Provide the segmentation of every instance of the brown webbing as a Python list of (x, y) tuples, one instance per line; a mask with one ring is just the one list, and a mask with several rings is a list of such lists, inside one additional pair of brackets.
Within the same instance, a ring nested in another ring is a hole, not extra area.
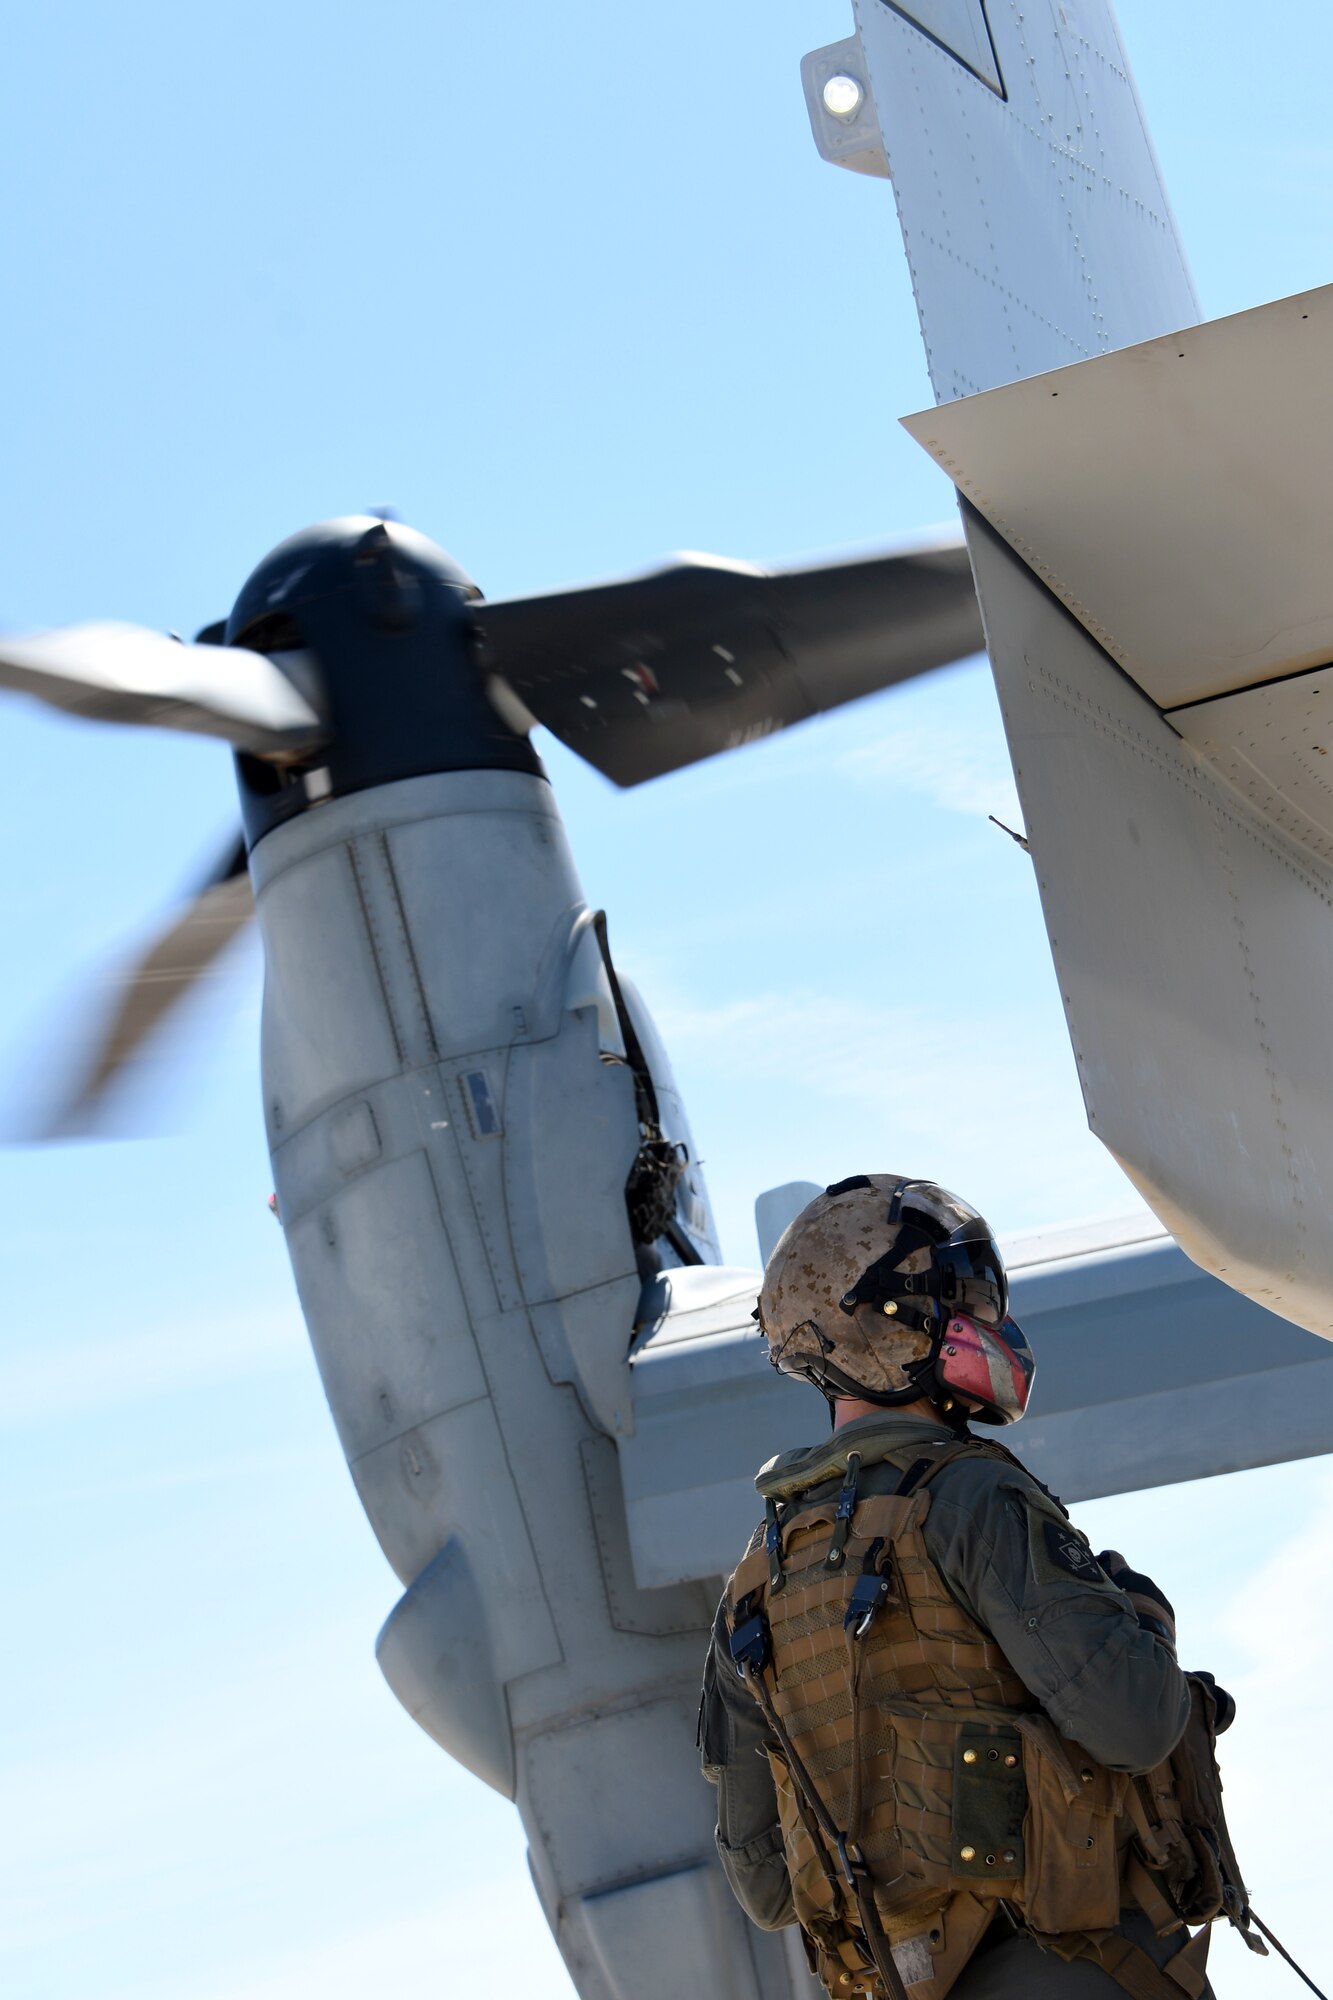
[(1075, 1949), (1062, 1955), (1088, 1959), (1110, 1975), (1135, 2000), (1181, 2000), (1182, 1993), (1190, 2000), (1199, 2000), (1206, 1982), (1206, 1963), (1211, 1932), (1207, 1925), (1162, 1968), (1147, 1953), (1118, 1932), (1097, 1938), (1071, 1936), (1066, 1942)]
[[(981, 1895), (978, 1912), (1006, 1905), (954, 1879), (950, 1805), (958, 1720), (1006, 1723), (1029, 1735), (1036, 1726), (1029, 1695), (992, 1639), (962, 1612), (927, 1554), (921, 1531), (932, 1479), (966, 1451), (1014, 1462), (1003, 1448), (968, 1440), (911, 1463), (895, 1493), (860, 1497), (848, 1532), (847, 1491), (809, 1506), (784, 1509), (776, 1540), (782, 1590), (775, 1594), (772, 1548), (751, 1547), (728, 1586), (733, 1623), (762, 1604), (763, 1649), (734, 1659), (771, 1732), (781, 1805), (798, 1909), (822, 1953), (833, 1950), (860, 1985), (877, 1973), (887, 2000), (909, 2000), (889, 1934), (898, 1913), (918, 1921), (928, 1898), (939, 1911)], [(1083, 1958), (1114, 1978), (1128, 2000), (1203, 2000), (1210, 1929), (1205, 1925), (1164, 1968), (1113, 1926), (1117, 1897), (1099, 1891), (1068, 1904), (1048, 1904), (1055, 1923), (1029, 1935), (1068, 1962)], [(1125, 1802), (1140, 1853), (1121, 1857), (1120, 1895), (1129, 1890), (1160, 1935), (1180, 1919), (1172, 1900), (1175, 1822), (1158, 1827), (1163, 1799), (1131, 1785)], [(884, 1610), (907, 1615), (903, 1633), (862, 1643), (870, 1618), (847, 1620), (852, 1607), (880, 1609), (868, 1596), (846, 1593), (863, 1546), (863, 1574), (885, 1577)], [(1045, 1723), (1040, 1762), (1086, 1810), (1114, 1814), (1120, 1801), (1080, 1791), (1090, 1780)], [(978, 1940), (970, 1933), (937, 1957), (941, 1982), (950, 1985)], [(894, 1725), (899, 1717), (914, 1723), (910, 1747)], [(1087, 1928), (1056, 1931), (1076, 1911)], [(882, 1752), (894, 1749), (891, 1778), (881, 1767)], [(876, 1882), (890, 1915), (880, 1914)]]
[[(875, 1906), (870, 1878), (858, 1853), (854, 1853), (854, 1834), (842, 1835), (826, 1809), (783, 1722), (769, 1696), (762, 1672), (747, 1671), (743, 1672), (783, 1750), (793, 1782), (793, 1788), (806, 1829), (832, 1883), (836, 1881), (827, 1863), (825, 1843), (817, 1837), (821, 1831), (838, 1855), (846, 1881), (856, 1902), (860, 1930), (890, 2000), (908, 2000), (907, 1990), (895, 1962)], [(854, 1788), (857, 1798), (854, 1817), (859, 1817), (859, 1759)], [(818, 1826), (812, 1831), (806, 1812), (813, 1816)], [(1144, 1996), (1144, 2000), (1155, 2000), (1155, 1996)]]

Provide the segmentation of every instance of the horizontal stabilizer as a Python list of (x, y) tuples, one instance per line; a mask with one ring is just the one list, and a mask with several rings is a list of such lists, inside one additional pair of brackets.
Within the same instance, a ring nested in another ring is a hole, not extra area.
[(1333, 287), (1325, 287), (912, 416), (905, 425), (947, 471), (964, 495), (1162, 712), (1168, 712), (1288, 677), (1333, 660), (1333, 567), (1328, 560), (1328, 525), (1333, 505)]
[[(1333, 1447), (1333, 1349), (1199, 1271), (1157, 1224), (1138, 1218), (1044, 1232), (1040, 1238), (1001, 1242), (1010, 1276), (1012, 1311), (1032, 1340), (1037, 1366), (1031, 1406), (1023, 1422), (998, 1434), (1037, 1475), (1070, 1502), (1329, 1452)], [(645, 1589), (726, 1574), (755, 1525), (754, 1473), (774, 1452), (813, 1443), (827, 1423), (816, 1392), (764, 1365), (764, 1340), (751, 1317), (760, 1273), (705, 1269), (669, 1273), (670, 1310), (631, 1356), (634, 1432), (618, 1440), (636, 1581)]]
[(312, 697), (313, 672), (302, 655), (262, 655), (243, 648), (183, 643), (150, 629), (114, 622), (90, 622), (23, 637), (0, 637), (0, 686), (31, 695), (51, 706), (88, 719), (173, 729), (222, 738), (237, 748), (261, 756), (297, 755), (315, 746), (325, 733)]
[(981, 628), (965, 547), (953, 538), (922, 550), (879, 554), (825, 565), (772, 571), (703, 557), (687, 558), (640, 577), (539, 597), (479, 605), (488, 666), (508, 684), (534, 718), (618, 785), (630, 786), (762, 737), (783, 727), (980, 650)]

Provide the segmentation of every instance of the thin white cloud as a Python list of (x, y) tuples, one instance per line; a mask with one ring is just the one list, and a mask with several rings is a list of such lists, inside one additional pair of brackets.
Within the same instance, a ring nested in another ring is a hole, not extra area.
[(1017, 1006), (981, 1021), (967, 1013), (952, 1019), (925, 981), (922, 1001), (895, 1005), (808, 990), (762, 994), (708, 1008), (669, 1000), (656, 1014), (694, 1101), (707, 1102), (725, 1093), (732, 1107), (725, 1155), (705, 1162), (716, 1212), (732, 1257), (753, 1258), (750, 1206), (761, 1188), (789, 1178), (828, 1180), (851, 1170), (846, 1161), (908, 1166), (960, 1189), (1003, 1231), (1025, 1230), (1137, 1207), (1139, 1199), (1116, 1164), (1088, 1132), (1068, 1042), (1053, 1043), (1046, 1014)]
[[(94, 1749), (86, 1715), (75, 1743), (55, 1745), (52, 1730), (4, 1758), (5, 1813), (0, 1832), (6, 1922), (0, 1926), (0, 1990), (33, 1993), (37, 1967), (69, 1977), (100, 1951), (98, 2000), (365, 2000), (396, 1991), (480, 1992), (495, 1979), (495, 1939), (503, 1938), (504, 1984), (541, 2000), (569, 1994), (568, 1982), (523, 1869), (523, 1837), (514, 1809), (442, 1755), (399, 1711), (370, 1659), (364, 1606), (354, 1591), (345, 1614), (314, 1629), (297, 1622), (243, 1663), (233, 1645), (181, 1683), (169, 1706), (106, 1691), (112, 1729)], [(183, 1957), (161, 1943), (173, 1938), (190, 1945)], [(133, 1933), (156, 1941), (136, 1955)], [(235, 1912), (235, 1940), (220, 1912)]]
[[(1333, 1466), (1319, 1461), (1287, 1464), (1080, 1504), (1073, 1512), (1095, 1547), (1115, 1546), (1159, 1581), (1175, 1605), (1180, 1627), (1182, 1665), (1211, 1669), (1237, 1700), (1237, 1721), (1217, 1745), (1229, 1827), (1254, 1908), (1327, 1991), (1325, 1798), (1321, 1781), (1329, 1659), (1333, 1657), (1333, 1602), (1326, 1587), (1329, 1545), (1333, 1540)], [(1219, 1925), (1207, 1968), (1217, 2000), (1277, 2000), (1303, 1991), (1283, 1965), (1251, 1955), (1226, 1925)], [(1188, 1401), (1183, 1401), (1180, 1422), (1189, 1422)], [(1021, 1427), (1011, 1440), (1021, 1454)]]
[(292, 1370), (308, 1362), (308, 1344), (299, 1316), (292, 1310), (269, 1310), (218, 1320), (193, 1315), (177, 1324), (67, 1341), (0, 1357), (0, 1428), (25, 1426), (51, 1419), (142, 1401), (152, 1396), (193, 1392), (245, 1378)]
[[(1238, 1726), (1220, 1745), (1229, 1823), (1257, 1910), (1317, 1979), (1328, 1964), (1310, 1963), (1307, 1953), (1324, 1950), (1324, 1926), (1312, 1921), (1327, 1897), (1324, 1868), (1326, 1805), (1322, 1784), (1305, 1782), (1304, 1774), (1319, 1768), (1327, 1733), (1324, 1721), (1329, 1662), (1333, 1657), (1333, 1600), (1327, 1588), (1329, 1550), (1333, 1543), (1333, 1471), (1324, 1469), (1311, 1511), (1232, 1597), (1219, 1626), (1248, 1667), (1229, 1684), (1238, 1704)], [(1221, 2000), (1242, 1990), (1238, 1981), (1215, 1982)]]
[(914, 722), (895, 718), (894, 727), (845, 752), (840, 763), (845, 773), (857, 782), (890, 788), (896, 796), (907, 792), (947, 811), (985, 818), (993, 815), (1015, 830), (1022, 830), (1021, 810), (999, 718), (972, 703), (964, 710), (960, 704), (956, 720), (942, 741), (939, 721)]
[[(876, 1109), (902, 1131), (934, 1131), (955, 1112), (976, 1121), (979, 1083), (968, 1059), (978, 1053), (982, 1043), (974, 1024), (949, 1019), (939, 1008), (922, 1004), (886, 1005), (808, 990), (761, 994), (709, 1008), (669, 1002), (657, 1011), (667, 1041), (697, 1063), (701, 1057), (732, 1076), (777, 1082), (824, 1097)], [(1036, 1041), (1022, 1018), (990, 1021), (984, 1029), (989, 1104), (1012, 1100), (1025, 1106), (1025, 1123), (1039, 1125), (1047, 1109), (1067, 1100), (1067, 1079), (1053, 1073), (1049, 1049)]]
[(495, 1987), (524, 1995), (526, 2000), (564, 2000), (575, 1991), (528, 1886), (500, 1880), (467, 1890), (467, 1895), (443, 1898), (435, 1909), (393, 1922), (335, 1935), (315, 1949), (285, 1957), (278, 1966), (226, 1984), (194, 1984), (180, 1989), (179, 2000), (332, 2000), (370, 2000), (395, 1992), (481, 1993)]

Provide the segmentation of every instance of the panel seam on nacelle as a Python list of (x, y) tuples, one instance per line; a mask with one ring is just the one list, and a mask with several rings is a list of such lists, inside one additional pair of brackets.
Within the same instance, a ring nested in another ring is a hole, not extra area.
[(347, 842), (345, 850), (350, 868), (356, 896), (383, 1000), (386, 1018), (401, 1069), (405, 1059), (405, 1042), (394, 1009), (387, 972), (383, 959), (360, 863), (356, 851), (356, 844), (354, 840)]
[[(447, 1404), (415, 1420), (397, 1432), (387, 1435), (353, 1456), (348, 1456), (345, 1461), (350, 1468), (361, 1464), (378, 1453), (436, 1422), (441, 1418), (478, 1405), (495, 1405), (489, 1387), (485, 1393), (465, 1398), (458, 1402)], [(485, 1371), (483, 1362), (482, 1367), (483, 1376)]]
[(407, 919), (389, 840), (389, 829), (380, 829), (376, 839), (384, 865), (391, 904), (395, 912), (426, 1041), (429, 1058), (437, 1062), (441, 1056), (428, 1005), (417, 955)]
[[(262, 861), (262, 882), (255, 882), (256, 895), (263, 894), (272, 883), (339, 845), (350, 845), (353, 840), (406, 827), (425, 825), (452, 818), (539, 818), (551, 823), (561, 823), (553, 804), (545, 811), (536, 801), (521, 805), (489, 805), (482, 806), (450, 805), (388, 817), (374, 826), (359, 826), (350, 832), (338, 834), (272, 866), (262, 852), (264, 841), (257, 842), (250, 858)], [(268, 840), (275, 834), (286, 834), (305, 825), (304, 819), (285, 821), (263, 839)], [(337, 806), (366, 795), (354, 793), (320, 810), (326, 814), (336, 811)], [(461, 774), (432, 774), (442, 779)], [(416, 783), (422, 781), (414, 779), (401, 782)]]

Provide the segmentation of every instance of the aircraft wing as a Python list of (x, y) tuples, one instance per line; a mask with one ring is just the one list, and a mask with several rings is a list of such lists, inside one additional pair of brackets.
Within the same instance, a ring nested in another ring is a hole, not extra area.
[(770, 570), (703, 556), (685, 557), (645, 575), (539, 597), (484, 603), (477, 610), (488, 664), (534, 718), (617, 784), (627, 787), (754, 740), (790, 724), (981, 650), (981, 629), (968, 557), (961, 536), (951, 535), (926, 548), (882, 552), (827, 564)]
[(1333, 480), (1333, 288), (1322, 289), (910, 418), (908, 427), (949, 470), (974, 511), (970, 529), (992, 660), (1091, 1125), (1192, 1257), (1276, 1312), (1333, 1338), (1333, 1242), (1324, 1223), (1333, 1191), (1333, 1081), (1327, 1016), (1333, 969), (1333, 579), (1326, 547)]
[[(1004, 1242), (1014, 1315), (1032, 1339), (1038, 1363), (1032, 1406), (1020, 1425), (1003, 1435), (1035, 1473), (1069, 1502), (1323, 1453), (1333, 1445), (1333, 1350), (1199, 1270), (1150, 1215)], [(708, 1267), (669, 1274), (670, 1307), (637, 1345), (631, 1359), (632, 1433), (617, 1439), (636, 1579), (643, 1589), (726, 1575), (759, 1516), (752, 1475), (774, 1452), (812, 1442), (826, 1422), (817, 1393), (773, 1372), (751, 1316), (761, 1274)]]

